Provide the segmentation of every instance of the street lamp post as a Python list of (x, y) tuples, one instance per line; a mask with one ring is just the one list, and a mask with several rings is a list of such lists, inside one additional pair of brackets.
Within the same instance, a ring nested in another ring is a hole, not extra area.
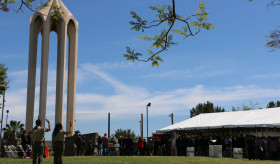
[(2, 148), (1, 150), (2, 146), (2, 132), (3, 118), (4, 108), (5, 104), (4, 106), (5, 100), (5, 92), (7, 88), (6, 86), (2, 85), (0, 85), (0, 91), (3, 91), (3, 98), (2, 109), (1, 122), (0, 137), (0, 158), (2, 155)]
[(169, 116), (170, 118), (171, 116), (171, 123), (173, 126), (173, 120), (174, 116), (172, 112)]
[[(142, 133), (142, 121), (141, 120), (139, 121), (140, 127), (140, 136)], [(142, 137), (142, 136), (141, 135), (141, 137)]]
[(6, 120), (6, 127), (8, 123), (8, 118), (9, 110), (6, 110), (7, 115)]
[(143, 113), (141, 113), (141, 138), (143, 138)]
[(148, 139), (148, 107), (152, 106), (151, 105), (151, 103), (149, 102), (146, 107), (147, 119), (147, 141)]

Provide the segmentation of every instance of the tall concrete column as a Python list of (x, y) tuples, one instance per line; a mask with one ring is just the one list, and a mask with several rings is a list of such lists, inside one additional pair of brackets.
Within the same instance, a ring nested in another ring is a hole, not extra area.
[(56, 104), (55, 119), (55, 123), (62, 123), (63, 125), (63, 118), (64, 104), (64, 100), (65, 80), (65, 75), (66, 55), (66, 43), (67, 37), (66, 30), (66, 26), (64, 21), (61, 21), (59, 26), (59, 30), (57, 31), (58, 39), (58, 43), (57, 62), (57, 72), (56, 95)]
[[(67, 116), (67, 128), (68, 130), (71, 121), (73, 124), (73, 129), (72, 134), (74, 133), (75, 127), (75, 113), (76, 91), (77, 64), (78, 32), (78, 23), (71, 13), (60, 0), (49, 0), (46, 6), (37, 11), (31, 18), (30, 35), (29, 59), (27, 96), (26, 123), (26, 129), (29, 130), (33, 127), (35, 92), (36, 67), (38, 34), (41, 30), (42, 32), (41, 64), (39, 106), (39, 118), (42, 122), (42, 126), (45, 127), (47, 99), (48, 70), (49, 54), (49, 49), (50, 31), (56, 31), (58, 38), (57, 61), (57, 70), (56, 93), (56, 100), (55, 123), (63, 123), (64, 100), (65, 80), (66, 54), (66, 48), (67, 34), (69, 38), (69, 52), (68, 71)], [(60, 8), (61, 20), (53, 20), (56, 8)], [(37, 21), (36, 17), (42, 18)]]
[[(50, 28), (50, 20), (46, 20), (48, 21), (45, 21), (43, 26), (42, 41), (42, 47), (41, 66), (41, 71), (40, 86), (40, 90), (39, 109), (39, 118), (42, 122), (42, 126), (45, 127), (46, 111), (47, 93), (48, 72), (49, 51), (49, 46)], [(46, 18), (49, 19), (51, 18)]]
[(29, 51), (28, 77), (27, 92), (26, 118), (29, 118), (27, 119), (26, 120), (26, 130), (29, 131), (31, 130), (33, 126), (34, 108), (35, 93), (36, 73), (37, 53), (38, 37), (38, 33), (40, 32), (43, 22), (40, 16), (36, 17), (33, 19), (35, 20), (31, 20), (30, 29)]
[[(78, 39), (78, 28), (72, 20), (70, 20), (68, 24), (67, 31), (69, 39), (69, 52), (68, 71), (68, 79), (67, 106), (67, 129), (69, 129), (70, 124), (68, 123), (72, 122), (73, 126), (73, 129), (75, 129), (75, 112), (76, 92), (76, 86), (77, 66), (77, 59)], [(74, 133), (74, 131), (72, 131), (72, 136)]]

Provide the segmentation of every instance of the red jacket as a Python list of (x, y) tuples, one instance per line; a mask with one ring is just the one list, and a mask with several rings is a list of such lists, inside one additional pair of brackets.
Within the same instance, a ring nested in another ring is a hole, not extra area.
[(137, 147), (140, 148), (144, 148), (143, 140), (138, 139), (137, 143)]

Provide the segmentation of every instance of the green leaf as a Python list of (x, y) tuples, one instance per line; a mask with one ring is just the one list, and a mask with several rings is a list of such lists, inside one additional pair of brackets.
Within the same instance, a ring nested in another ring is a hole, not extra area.
[(176, 29), (172, 30), (173, 33), (178, 34), (182, 34), (186, 35), (186, 32), (179, 30)]
[(206, 6), (204, 5), (203, 1), (200, 1), (199, 8), (202, 10), (204, 10)]
[(149, 41), (154, 40), (155, 40), (155, 38), (146, 36), (137, 36), (141, 39)]
[(158, 48), (161, 47), (161, 44), (159, 44), (156, 42), (150, 47), (154, 48)]
[(173, 12), (173, 8), (169, 5), (168, 6), (168, 10), (169, 12)]
[(159, 55), (155, 57), (155, 59), (160, 61), (163, 62), (162, 57), (161, 59), (161, 55)]
[(127, 59), (129, 58), (129, 55), (125, 54), (124, 53), (124, 58)]
[(154, 6), (149, 6), (150, 9), (154, 10), (158, 10), (158, 8)]
[(183, 28), (186, 33), (188, 30), (187, 26), (185, 25), (184, 24)]
[(126, 49), (129, 54), (131, 54), (132, 53), (130, 47), (127, 46)]
[(214, 29), (215, 27), (213, 24), (209, 23), (209, 27), (210, 29)]
[(130, 55), (124, 54), (124, 58), (127, 60), (134, 62), (135, 57), (134, 59), (134, 57)]
[(150, 50), (147, 50), (145, 51), (151, 55), (154, 55), (154, 53)]
[(200, 19), (201, 18), (203, 20), (207, 20), (207, 19), (206, 15), (201, 15)]
[(152, 65), (153, 66), (159, 66), (159, 62), (157, 60), (153, 60)]
[(194, 21), (188, 24), (191, 26), (197, 26), (199, 23), (196, 21)]
[(183, 20), (186, 19), (184, 17), (177, 14), (176, 13), (176, 18)]

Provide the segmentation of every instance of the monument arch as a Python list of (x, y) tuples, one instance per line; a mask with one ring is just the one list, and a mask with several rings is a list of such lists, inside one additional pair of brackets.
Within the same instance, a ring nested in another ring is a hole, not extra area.
[[(67, 94), (67, 105), (66, 128), (69, 129), (69, 123), (73, 122), (73, 129), (75, 129), (75, 113), (76, 91), (77, 63), (78, 35), (78, 23), (74, 17), (61, 1), (62, 0), (49, 0), (47, 3), (47, 7), (42, 8), (31, 17), (30, 22), (30, 30), (29, 53), (28, 76), (27, 96), (26, 115), (26, 128), (28, 131), (32, 129), (34, 121), (34, 110), (36, 75), (37, 49), (38, 45), (38, 35), (42, 34), (41, 61), (40, 84), (39, 107), (39, 117), (42, 121), (42, 126), (45, 126), (47, 97), (47, 91), (49, 52), (50, 31), (54, 31), (57, 35), (57, 64), (56, 91), (55, 114), (55, 123), (63, 123), (64, 99), (65, 81), (66, 59), (66, 55), (68, 55), (68, 76), (67, 83), (68, 81)], [(61, 20), (54, 19), (55, 11), (59, 7), (61, 14)], [(67, 43), (67, 37), (69, 38), (68, 49), (69, 47), (68, 54), (66, 54)]]

